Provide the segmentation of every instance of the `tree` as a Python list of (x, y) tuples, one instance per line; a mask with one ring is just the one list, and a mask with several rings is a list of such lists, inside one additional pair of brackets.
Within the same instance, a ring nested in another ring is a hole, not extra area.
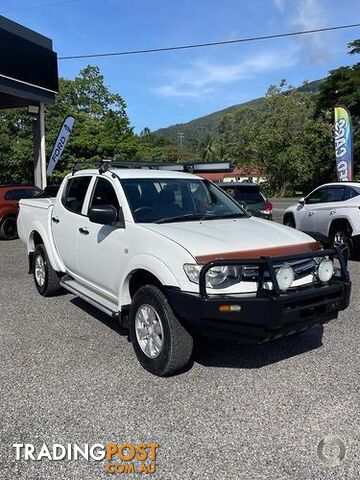
[(331, 173), (331, 165), (328, 160), (331, 143), (331, 128), (322, 120), (314, 118), (316, 104), (314, 95), (310, 93), (299, 92), (283, 83), (279, 87), (271, 86), (268, 91), (261, 110), (246, 109), (240, 110), (226, 119), (222, 126), (222, 135), (225, 142), (229, 144), (233, 157), (239, 165), (256, 165), (261, 167), (272, 191), (280, 195), (293, 192), (294, 188), (309, 189)]
[[(126, 111), (126, 103), (119, 94), (111, 92), (106, 85), (98, 67), (89, 66), (80, 71), (74, 80), (60, 78), (59, 85), (59, 92), (55, 106), (46, 106), (46, 125), (47, 159), (49, 157), (63, 120), (69, 115), (73, 115), (75, 119), (74, 129), (61, 159), (55, 170), (50, 182), (57, 183), (77, 160), (94, 160), (104, 158), (124, 159), (129, 160), (137, 158), (144, 153), (140, 139), (132, 130)], [(0, 112), (0, 182), (33, 183), (33, 159), (32, 120), (24, 108)]]
[(360, 39), (358, 39), (348, 44), (349, 52), (349, 54), (359, 54), (360, 52)]
[(27, 111), (15, 109), (17, 110), (2, 111), (0, 114), (0, 183), (33, 183), (33, 154), (32, 129), (32, 120)]
[(201, 152), (201, 157), (203, 161), (215, 161), (216, 159), (216, 141), (214, 136), (209, 134), (207, 134), (200, 146)]

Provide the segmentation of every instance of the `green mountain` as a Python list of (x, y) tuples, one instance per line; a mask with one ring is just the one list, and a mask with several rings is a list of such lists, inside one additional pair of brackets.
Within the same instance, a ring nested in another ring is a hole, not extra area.
[[(238, 110), (248, 107), (255, 109), (261, 109), (264, 99), (265, 98), (261, 97), (244, 103), (231, 106), (224, 109), (190, 121), (186, 123), (178, 124), (156, 130), (154, 133), (167, 139), (175, 143), (179, 142), (178, 133), (184, 133), (184, 144), (191, 144), (192, 140), (201, 141), (207, 134), (216, 132), (221, 121), (225, 115), (233, 113)], [(319, 84), (324, 80), (316, 80), (305, 84), (298, 88), (299, 91), (318, 93)]]

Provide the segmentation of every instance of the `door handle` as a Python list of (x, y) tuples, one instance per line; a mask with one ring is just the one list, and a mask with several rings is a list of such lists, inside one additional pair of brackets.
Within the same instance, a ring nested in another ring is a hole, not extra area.
[(52, 216), (52, 221), (57, 224), (60, 222), (59, 218), (55, 216)]
[(315, 213), (315, 211), (310, 211), (309, 214), (309, 216), (313, 216)]
[(79, 232), (83, 235), (88, 235), (89, 233), (88, 229), (84, 227), (80, 227), (79, 230)]

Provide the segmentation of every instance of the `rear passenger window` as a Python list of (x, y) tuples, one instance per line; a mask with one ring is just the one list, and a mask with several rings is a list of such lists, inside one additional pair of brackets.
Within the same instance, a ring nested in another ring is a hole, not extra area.
[(326, 196), (324, 200), (327, 203), (340, 202), (345, 200), (345, 188), (343, 187), (327, 187), (326, 190)]
[(360, 195), (360, 191), (358, 191), (354, 188), (350, 187), (346, 187), (345, 191), (346, 189), (345, 200), (347, 200), (353, 198)]
[(62, 200), (63, 205), (69, 210), (80, 215), (87, 190), (91, 180), (91, 177), (82, 176), (80, 177), (74, 177), (69, 180), (66, 187)]

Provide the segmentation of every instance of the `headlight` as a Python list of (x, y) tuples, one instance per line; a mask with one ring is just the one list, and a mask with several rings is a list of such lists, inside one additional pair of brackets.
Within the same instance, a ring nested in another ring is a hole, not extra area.
[(290, 288), (293, 283), (295, 278), (295, 274), (294, 271), (290, 265), (285, 264), (277, 270), (276, 277), (278, 285), (280, 290), (285, 291)]
[(185, 264), (183, 267), (186, 274), (189, 280), (194, 283), (199, 283), (199, 277), (202, 267), (201, 265), (193, 264)]
[[(214, 266), (207, 272), (206, 277), (206, 286), (212, 288), (224, 288), (232, 285), (238, 282), (240, 274), (240, 267), (228, 266)], [(199, 283), (199, 278), (202, 265), (190, 264), (185, 264), (183, 268), (189, 280), (194, 283)]]
[(229, 275), (229, 267), (227, 266), (216, 266), (214, 267), (213, 267), (207, 272), (206, 277), (206, 282), (207, 286), (214, 288), (218, 287), (219, 285), (223, 284)]
[(333, 276), (335, 271), (334, 266), (334, 264), (332, 260), (328, 258), (324, 258), (319, 264), (317, 270), (317, 275), (320, 281), (325, 282), (326, 282), (330, 281)]

